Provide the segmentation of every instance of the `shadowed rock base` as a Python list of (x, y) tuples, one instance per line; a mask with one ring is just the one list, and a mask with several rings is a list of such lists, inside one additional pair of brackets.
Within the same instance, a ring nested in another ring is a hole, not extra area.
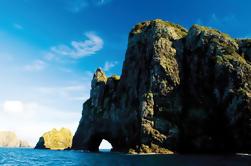
[(117, 76), (107, 77), (101, 69), (97, 70), (93, 77), (90, 97), (83, 105), (82, 117), (73, 139), (73, 149), (80, 149), (94, 151), (98, 151), (98, 147), (103, 138), (107, 140), (113, 145), (113, 151), (137, 153), (170, 153), (175, 152), (202, 153), (251, 152), (251, 67), (250, 63), (251, 49), (251, 40), (235, 40), (226, 34), (213, 29), (197, 25), (192, 26), (188, 31), (179, 25), (159, 20), (154, 20), (141, 23), (135, 26), (130, 33), (121, 77)]

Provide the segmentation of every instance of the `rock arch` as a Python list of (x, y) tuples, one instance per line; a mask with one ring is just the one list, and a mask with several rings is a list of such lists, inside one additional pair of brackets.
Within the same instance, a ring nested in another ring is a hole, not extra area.
[(100, 144), (99, 147), (99, 152), (110, 152), (112, 150), (112, 146), (110, 142), (104, 139), (103, 139)]

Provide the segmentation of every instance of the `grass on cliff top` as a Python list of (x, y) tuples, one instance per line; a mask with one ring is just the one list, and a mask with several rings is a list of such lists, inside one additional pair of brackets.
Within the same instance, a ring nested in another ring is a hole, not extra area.
[(178, 24), (173, 23), (161, 20), (162, 19), (156, 19), (155, 22), (162, 24), (168, 27), (172, 27), (179, 30), (180, 31), (176, 31), (176, 33), (178, 33), (182, 35), (182, 36), (186, 36), (188, 31), (183, 27)]
[(232, 42), (235, 42), (235, 39), (234, 39), (229, 35), (225, 33), (219, 31), (219, 30), (209, 27), (203, 26), (196, 24), (195, 24), (191, 27), (197, 29), (200, 31), (204, 31), (217, 36), (221, 36), (226, 39)]
[(172, 27), (176, 30), (174, 31), (181, 36), (186, 36), (188, 31), (183, 27), (177, 24), (172, 23), (170, 22), (164, 21), (160, 19), (154, 19), (156, 20), (142, 22), (134, 26), (133, 30), (132, 31), (133, 34), (137, 34), (142, 32), (144, 29), (144, 28), (156, 23), (161, 24), (167, 27)]

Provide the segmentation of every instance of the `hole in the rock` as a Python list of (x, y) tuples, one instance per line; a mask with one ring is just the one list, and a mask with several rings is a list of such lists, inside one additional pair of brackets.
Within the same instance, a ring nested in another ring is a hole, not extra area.
[(110, 152), (112, 148), (112, 147), (111, 143), (104, 139), (103, 139), (99, 146), (99, 152)]

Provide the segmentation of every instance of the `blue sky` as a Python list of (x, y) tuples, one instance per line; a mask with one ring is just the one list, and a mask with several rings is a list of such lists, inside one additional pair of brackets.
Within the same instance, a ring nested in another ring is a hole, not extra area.
[(234, 37), (251, 37), (251, 18), (250, 1), (240, 0), (212, 0), (208, 1), (194, 0), (186, 1), (148, 0), (29, 0), (0, 0), (0, 75), (2, 76), (0, 90), (0, 130), (14, 130), (18, 135), (34, 144), (42, 133), (52, 128), (69, 127), (74, 134), (81, 115), (82, 103), (89, 97), (90, 83), (93, 73), (97, 67), (102, 67), (108, 75), (115, 74), (120, 74), (127, 44), (127, 38), (130, 30), (137, 22), (159, 18), (180, 24), (187, 28), (196, 23), (216, 28), (229, 34)]

